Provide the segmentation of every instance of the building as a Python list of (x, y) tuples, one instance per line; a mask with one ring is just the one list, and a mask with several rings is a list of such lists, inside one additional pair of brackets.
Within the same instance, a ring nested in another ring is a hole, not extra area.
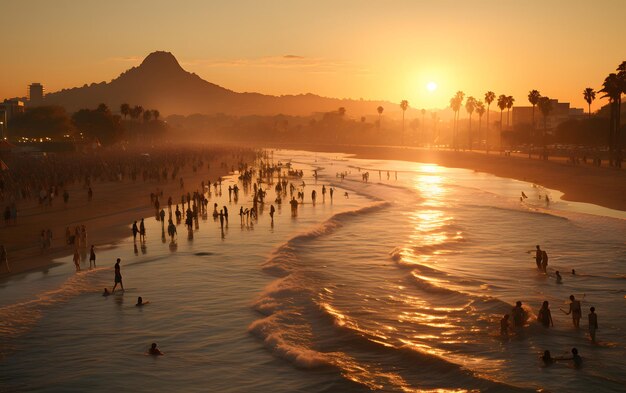
[[(546, 125), (548, 129), (554, 129), (560, 124), (568, 120), (580, 118), (584, 116), (584, 109), (580, 108), (574, 108), (570, 107), (570, 103), (562, 103), (555, 99), (549, 99), (552, 105), (552, 109), (546, 120)], [(514, 127), (526, 124), (527, 125), (532, 125), (533, 121), (533, 106), (514, 106), (512, 109), (512, 126)], [(544, 124), (544, 119), (540, 109), (537, 105), (534, 110), (534, 119), (536, 128), (543, 128)]]
[(24, 113), (25, 109), (24, 101), (17, 99), (5, 99), (3, 103), (0, 104), (0, 137), (3, 139), (7, 137), (7, 132), (6, 132), (8, 123), (12, 118), (20, 114)]
[(44, 95), (44, 88), (42, 84), (38, 83), (32, 83), (28, 88), (28, 99), (29, 97), (28, 106), (30, 107), (39, 106), (43, 105)]

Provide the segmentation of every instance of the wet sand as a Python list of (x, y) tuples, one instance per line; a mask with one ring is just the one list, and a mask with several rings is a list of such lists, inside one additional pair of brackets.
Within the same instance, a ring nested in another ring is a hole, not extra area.
[(622, 170), (604, 167), (597, 167), (587, 164), (572, 165), (563, 161), (553, 160), (546, 161), (533, 158), (511, 156), (505, 157), (496, 152), (489, 154), (482, 152), (457, 152), (446, 150), (432, 150), (417, 148), (374, 146), (322, 145), (314, 144), (274, 144), (274, 147), (323, 152), (332, 152), (352, 154), (358, 158), (392, 160), (402, 160), (415, 162), (432, 163), (452, 168), (463, 168), (492, 174), (497, 176), (535, 183), (544, 187), (564, 192), (562, 199), (569, 201), (589, 203), (617, 210), (626, 211), (626, 170)]
[[(131, 229), (132, 222), (143, 217), (147, 220), (155, 220), (155, 210), (150, 201), (150, 193), (160, 189), (164, 191), (160, 207), (167, 209), (167, 199), (171, 194), (173, 201), (173, 208), (180, 200), (182, 194), (200, 190), (202, 180), (214, 182), (218, 177), (227, 175), (232, 165), (238, 166), (237, 158), (221, 156), (209, 161), (210, 169), (205, 166), (194, 173), (190, 165), (182, 169), (177, 179), (164, 182), (148, 181), (98, 182), (93, 183), (93, 200), (88, 202), (87, 191), (81, 184), (68, 187), (70, 198), (66, 207), (61, 197), (55, 198), (52, 206), (40, 206), (36, 199), (18, 204), (18, 218), (17, 225), (8, 225), (0, 224), (0, 243), (6, 246), (11, 273), (7, 273), (5, 266), (0, 266), (0, 279), (31, 270), (45, 269), (55, 265), (54, 259), (72, 255), (74, 246), (65, 244), (66, 227), (70, 227), (73, 235), (74, 227), (85, 224), (87, 231), (87, 248), (80, 251), (82, 255), (89, 254), (89, 246), (93, 244), (98, 255), (98, 247), (112, 244), (132, 234)], [(51, 248), (42, 251), (40, 237), (41, 230), (50, 228), (53, 232)], [(106, 264), (115, 262), (96, 259), (97, 264)], [(181, 190), (179, 180), (181, 176), (184, 180), (185, 188)], [(222, 162), (227, 162), (226, 168), (219, 167)], [(252, 153), (247, 161), (252, 162)]]

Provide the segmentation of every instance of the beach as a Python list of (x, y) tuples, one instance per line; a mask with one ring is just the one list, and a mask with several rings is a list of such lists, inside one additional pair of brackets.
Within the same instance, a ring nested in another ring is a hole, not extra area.
[[(3, 282), (0, 288), (0, 386), (8, 390), (46, 392), (74, 389), (95, 391), (126, 390), (186, 391), (275, 392), (459, 391), (530, 392), (542, 389), (563, 392), (591, 390), (600, 383), (607, 392), (619, 392), (623, 384), (623, 308), (614, 305), (623, 302), (624, 218), (613, 218), (585, 204), (560, 200), (554, 190), (481, 172), (406, 161), (353, 158), (346, 154), (277, 150), (269, 158), (304, 172), (285, 179), (304, 195), (294, 218), (287, 204), (275, 202), (277, 177), (257, 183), (268, 195), (256, 218), (240, 218), (236, 211), (253, 207), (253, 187), (232, 176), (224, 177), (223, 192), (209, 194), (209, 215), (200, 215), (191, 232), (181, 223), (174, 241), (162, 237), (163, 225), (152, 216), (146, 220), (147, 240), (134, 242), (129, 232), (112, 247), (101, 246), (96, 270), (83, 260), (81, 272), (75, 273), (69, 257), (59, 258), (61, 264), (44, 272), (30, 271)], [(598, 344), (588, 340), (585, 320), (577, 330), (565, 313), (571, 293), (582, 301), (584, 315), (594, 305), (599, 316)], [(500, 320), (519, 299), (529, 317), (524, 327), (503, 338), (499, 333)], [(545, 349), (565, 359), (573, 346), (579, 349), (585, 366), (577, 371), (567, 359), (545, 368), (538, 359)], [(113, 262), (120, 257), (125, 291), (102, 297), (102, 288), (113, 286)], [(550, 303), (555, 327), (545, 328), (536, 322), (537, 310), (545, 299)], [(532, 251), (537, 243), (551, 256), (545, 273), (536, 268)], [(223, 229), (210, 214), (214, 203), (229, 208), (230, 218)], [(143, 355), (152, 341), (166, 354), (158, 358)], [(241, 188), (239, 199), (230, 198), (226, 189), (236, 184)], [(134, 306), (138, 295), (150, 303), (143, 307)], [(277, 208), (273, 221), (268, 215), (270, 203)], [(556, 270), (562, 272), (563, 282), (555, 281)], [(279, 195), (290, 199), (289, 187)], [(519, 201), (520, 191), (529, 199)]]
[[(8, 275), (4, 266), (0, 267), (0, 277), (18, 274), (29, 270), (49, 268), (55, 264), (53, 260), (73, 254), (73, 246), (66, 244), (65, 233), (66, 227), (70, 227), (73, 235), (75, 226), (86, 225), (88, 246), (95, 245), (97, 254), (98, 247), (115, 243), (131, 234), (131, 224), (136, 220), (155, 217), (155, 210), (149, 195), (161, 189), (165, 198), (161, 198), (161, 206), (167, 207), (167, 198), (171, 196), (174, 204), (180, 203), (181, 194), (200, 190), (202, 181), (214, 181), (230, 173), (232, 168), (238, 166), (241, 149), (226, 146), (225, 153), (216, 156), (206, 162), (202, 168), (194, 168), (191, 163), (181, 169), (176, 179), (157, 181), (126, 178), (120, 181), (99, 181), (92, 184), (93, 195), (92, 200), (88, 201), (88, 188), (83, 184), (72, 184), (66, 188), (70, 196), (67, 206), (60, 195), (56, 197), (51, 205), (38, 203), (37, 198), (19, 202), (18, 224), (0, 225), (0, 244), (6, 245), (11, 271)], [(52, 230), (53, 237), (50, 248), (42, 249), (40, 237), (41, 230)], [(244, 152), (244, 157), (251, 165), (254, 160), (254, 152), (250, 150)], [(82, 251), (82, 258), (86, 258), (89, 247)], [(184, 188), (180, 187), (180, 178), (184, 179)]]
[(451, 168), (463, 168), (491, 174), (496, 176), (534, 183), (563, 193), (562, 199), (570, 201), (589, 203), (617, 210), (626, 211), (626, 170), (595, 166), (585, 164), (574, 165), (563, 162), (566, 160), (550, 161), (539, 160), (535, 155), (532, 159), (516, 156), (506, 157), (496, 152), (489, 154), (482, 152), (456, 152), (448, 150), (434, 150), (423, 148), (384, 146), (308, 144), (294, 144), (286, 143), (271, 145), (280, 148), (325, 152), (347, 153), (359, 158), (389, 160), (402, 160), (414, 162), (432, 163)]

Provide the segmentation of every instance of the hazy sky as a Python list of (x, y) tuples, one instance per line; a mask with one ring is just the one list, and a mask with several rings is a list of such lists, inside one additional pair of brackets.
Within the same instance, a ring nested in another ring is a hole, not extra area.
[[(154, 50), (171, 51), (185, 68), (212, 82), (236, 91), (253, 91), (278, 95), (310, 92), (331, 97), (399, 100), (408, 99), (412, 107), (444, 107), (457, 89), (481, 98), (486, 90), (514, 96), (517, 104), (526, 105), (528, 90), (537, 89), (543, 94), (583, 107), (582, 91), (586, 87), (599, 88), (605, 77), (626, 59), (626, 0), (417, 1), (321, 0), (308, 1), (286, 0), (225, 1), (193, 0), (169, 1), (151, 0), (32, 0), (3, 2), (0, 29), (3, 39), (3, 55), (0, 64), (0, 97), (24, 96), (29, 82), (40, 82), (50, 91), (113, 79)], [(439, 86), (433, 93), (425, 86), (430, 80)]]

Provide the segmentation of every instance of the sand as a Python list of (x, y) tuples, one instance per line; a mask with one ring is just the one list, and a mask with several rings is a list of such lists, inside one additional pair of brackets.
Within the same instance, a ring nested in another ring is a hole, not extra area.
[(596, 167), (589, 164), (572, 165), (563, 159), (555, 158), (547, 161), (519, 156), (506, 157), (495, 152), (488, 154), (481, 152), (456, 152), (448, 150), (434, 150), (414, 148), (367, 146), (301, 144), (281, 144), (273, 146), (280, 148), (325, 152), (332, 152), (353, 154), (359, 158), (393, 160), (402, 160), (415, 162), (432, 163), (452, 168), (464, 168), (508, 178), (535, 183), (544, 187), (564, 192), (562, 199), (569, 201), (590, 203), (612, 209), (626, 211), (626, 170), (604, 167)]
[[(148, 220), (155, 219), (155, 210), (150, 201), (150, 193), (160, 189), (164, 191), (161, 206), (167, 210), (167, 198), (171, 195), (174, 203), (180, 203), (181, 194), (200, 190), (202, 181), (215, 181), (218, 177), (227, 175), (232, 164), (237, 168), (238, 162), (237, 158), (221, 156), (212, 161), (205, 161), (205, 166), (194, 173), (190, 165), (182, 169), (178, 177), (184, 177), (185, 188), (181, 190), (179, 180), (158, 183), (154, 181), (145, 182), (139, 179), (135, 182), (128, 180), (121, 182), (95, 182), (92, 187), (93, 191), (93, 201), (88, 201), (87, 190), (80, 185), (68, 187), (70, 199), (66, 207), (61, 197), (55, 199), (53, 205), (42, 207), (35, 200), (18, 204), (18, 225), (8, 225), (0, 224), (0, 244), (4, 244), (7, 250), (11, 273), (7, 272), (5, 266), (0, 266), (0, 277), (6, 277), (32, 270), (46, 269), (55, 265), (55, 259), (73, 255), (74, 245), (65, 245), (65, 230), (68, 225), (73, 232), (74, 227), (85, 224), (87, 231), (87, 245), (95, 245), (96, 253), (99, 247), (109, 246), (132, 235), (131, 226), (134, 220), (138, 221), (143, 217)], [(40, 237), (41, 229), (52, 229), (53, 237), (51, 248), (42, 251)], [(111, 264), (115, 261), (105, 261), (96, 259), (98, 264)], [(84, 258), (88, 258), (89, 247), (81, 252)], [(220, 167), (221, 162), (227, 162), (226, 168)], [(252, 164), (253, 153), (248, 156)], [(208, 170), (206, 163), (211, 164)]]

